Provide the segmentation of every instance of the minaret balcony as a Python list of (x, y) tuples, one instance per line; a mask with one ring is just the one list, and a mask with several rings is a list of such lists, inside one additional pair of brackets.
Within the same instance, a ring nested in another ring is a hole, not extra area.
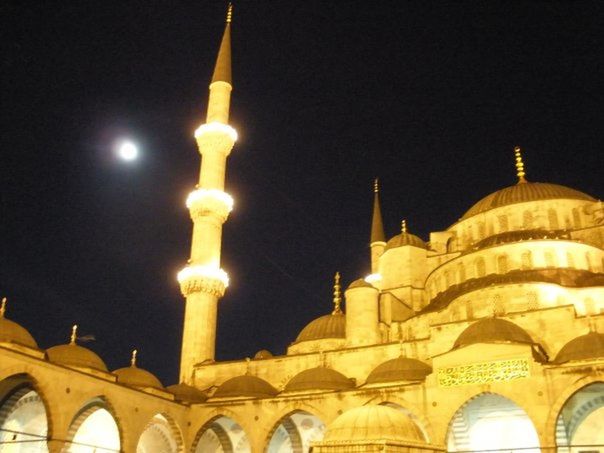
[(229, 283), (229, 278), (227, 274), (224, 270), (212, 266), (202, 265), (189, 265), (180, 271), (177, 276), (182, 294), (186, 297), (192, 293), (201, 292), (207, 293), (217, 297), (222, 297)]
[(228, 156), (238, 137), (237, 131), (229, 125), (218, 122), (211, 122), (201, 125), (194, 133), (201, 154), (208, 152), (219, 152)]
[(186, 201), (186, 205), (190, 212), (191, 219), (194, 221), (198, 218), (206, 216), (216, 216), (224, 223), (233, 208), (234, 202), (233, 198), (227, 193), (216, 189), (207, 189), (199, 188), (189, 194)]

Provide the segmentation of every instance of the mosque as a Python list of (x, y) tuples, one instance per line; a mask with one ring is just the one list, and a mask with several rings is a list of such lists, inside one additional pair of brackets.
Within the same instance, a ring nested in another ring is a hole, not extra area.
[(186, 303), (179, 384), (164, 387), (154, 375), (137, 366), (135, 351), (130, 366), (109, 372), (101, 357), (78, 343), (75, 325), (70, 342), (43, 350), (25, 328), (10, 320), (10, 308), (4, 299), (0, 317), (0, 452), (124, 452), (128, 453), (201, 452), (488, 452), (604, 452), (604, 204), (588, 194), (553, 183), (531, 182), (525, 172), (520, 148), (515, 149), (517, 182), (481, 198), (445, 230), (432, 232), (427, 243), (409, 231), (403, 222), (400, 234), (388, 239), (384, 234), (377, 183), (375, 189), (370, 243), (371, 275), (355, 280), (342, 292), (338, 273), (334, 278), (333, 310), (307, 324), (281, 357), (260, 350), (252, 360), (214, 361), (218, 302), (228, 286), (228, 276), (220, 267), (222, 227), (234, 205), (224, 186), (227, 160), (238, 134), (229, 124), (231, 87), (230, 10), (210, 86), (207, 121), (194, 133), (202, 159), (199, 183), (186, 199), (193, 225), (191, 256), (177, 278)]

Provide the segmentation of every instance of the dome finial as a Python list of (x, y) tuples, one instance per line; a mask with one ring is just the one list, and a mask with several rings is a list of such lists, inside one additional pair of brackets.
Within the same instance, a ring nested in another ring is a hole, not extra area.
[(70, 343), (71, 345), (75, 345), (76, 343), (77, 335), (77, 331), (78, 325), (73, 325), (70, 339)]
[(245, 359), (246, 363), (246, 370), (245, 375), (249, 375), (251, 374), (250, 371), (251, 359), (250, 357), (246, 357)]
[(4, 318), (6, 309), (7, 298), (5, 297), (3, 297), (1, 302), (0, 311), (0, 318)]
[(407, 223), (406, 219), (403, 219), (401, 223), (401, 232), (406, 234), (407, 232)]
[(341, 296), (340, 275), (337, 271), (334, 277), (334, 290), (333, 297), (334, 309), (331, 315), (342, 314), (341, 307)]
[(227, 10), (226, 23), (229, 24), (232, 22), (232, 13), (233, 7), (232, 2), (229, 2), (228, 5)]
[(400, 357), (405, 357), (404, 350), (404, 340), (401, 338), (399, 341), (399, 347)]
[(517, 145), (514, 149), (516, 163), (515, 163), (517, 171), (518, 183), (526, 183), (527, 181), (525, 177), (524, 165), (521, 152), (521, 148)]
[(130, 360), (131, 366), (132, 367), (136, 367), (137, 353), (138, 352), (137, 349), (135, 349), (132, 351), (131, 358), (131, 362)]
[(376, 177), (374, 180), (374, 193), (379, 193), (379, 178)]

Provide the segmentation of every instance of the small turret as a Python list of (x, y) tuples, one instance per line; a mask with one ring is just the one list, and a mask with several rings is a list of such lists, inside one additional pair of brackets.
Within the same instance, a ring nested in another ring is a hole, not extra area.
[(351, 284), (345, 292), (346, 304), (346, 342), (348, 346), (363, 346), (379, 343), (380, 338), (379, 327), (379, 290), (364, 280), (360, 279)]
[(370, 241), (371, 255), (371, 273), (375, 275), (378, 271), (378, 262), (381, 255), (383, 254), (386, 243), (383, 223), (379, 197), (379, 180), (376, 178), (374, 182), (374, 199), (372, 221)]

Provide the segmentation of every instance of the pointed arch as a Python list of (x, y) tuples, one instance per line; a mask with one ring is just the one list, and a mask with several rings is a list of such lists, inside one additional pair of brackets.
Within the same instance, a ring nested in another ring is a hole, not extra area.
[(284, 415), (274, 424), (267, 437), (265, 452), (268, 453), (308, 453), (310, 448), (310, 442), (322, 440), (325, 430), (325, 424), (316, 414), (300, 409), (296, 409)]
[(251, 452), (250, 445), (247, 434), (241, 425), (231, 417), (221, 414), (213, 417), (200, 427), (194, 439), (191, 451), (194, 453), (204, 453), (208, 451), (212, 451), (217, 453), (246, 452)]
[(120, 452), (122, 441), (122, 431), (116, 418), (114, 409), (105, 397), (98, 396), (91, 399), (76, 413), (71, 422), (67, 434), (66, 443), (63, 451), (67, 451), (71, 453), (88, 452), (92, 446), (100, 453)]
[(176, 423), (168, 414), (162, 413), (158, 413), (151, 418), (139, 438), (137, 445), (137, 453), (146, 453), (163, 452), (180, 453), (184, 452), (184, 445), (181, 431)]

